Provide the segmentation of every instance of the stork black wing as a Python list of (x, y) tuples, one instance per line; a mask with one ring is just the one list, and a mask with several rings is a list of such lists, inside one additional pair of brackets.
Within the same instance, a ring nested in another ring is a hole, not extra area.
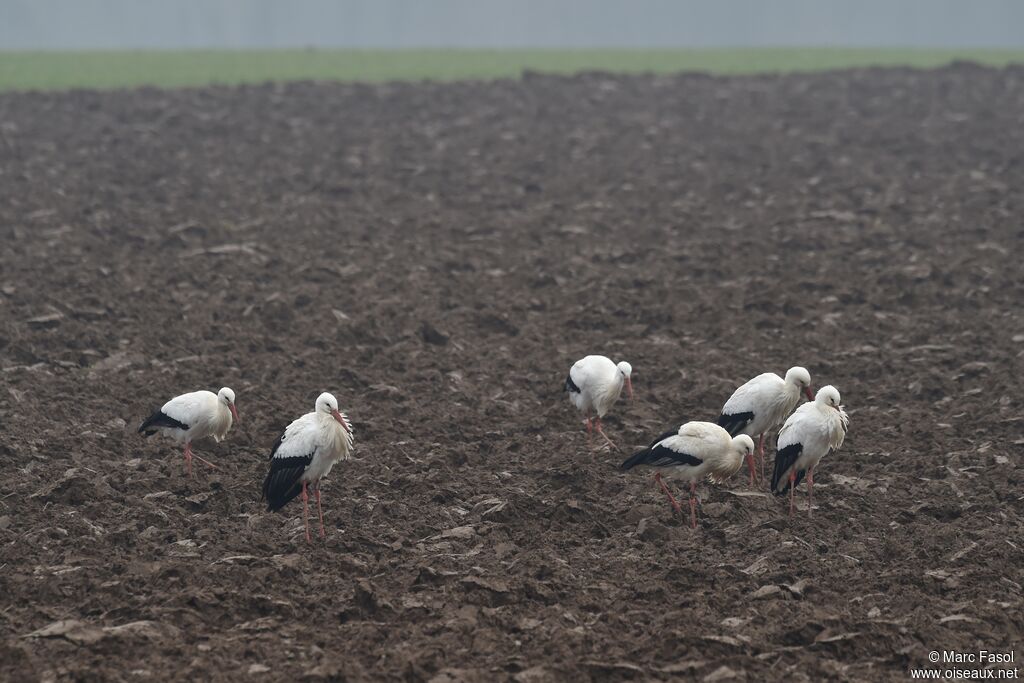
[[(789, 445), (779, 450), (776, 455), (771, 485), (772, 491), (779, 495), (785, 494), (789, 489), (790, 483), (788, 479), (788, 473), (802, 453), (803, 445), (798, 443)], [(794, 486), (799, 484), (804, 475), (804, 471), (799, 469), (796, 473)], [(780, 484), (784, 484), (782, 488), (778, 488)]]
[(746, 412), (731, 414), (722, 413), (718, 419), (718, 425), (724, 428), (733, 437), (738, 436), (744, 428), (752, 422), (754, 418), (754, 412)]
[(676, 451), (668, 447), (656, 444), (654, 447), (645, 449), (635, 454), (624, 462), (620, 467), (625, 470), (640, 465), (656, 467), (688, 466), (698, 466), (703, 463), (702, 459), (687, 453)]
[(160, 429), (165, 428), (177, 428), (186, 431), (189, 429), (189, 425), (183, 423), (167, 415), (160, 410), (157, 410), (139, 426), (138, 433), (143, 433), (147, 436), (154, 434)]
[(582, 391), (580, 389), (571, 378), (571, 371), (565, 380), (564, 390), (573, 393), (579, 393)]
[[(281, 509), (302, 491), (301, 478), (304, 471), (311, 464), (315, 454), (315, 450), (307, 455), (283, 458), (272, 458), (270, 469), (263, 484), (261, 500), (266, 499), (268, 511), (276, 511)], [(275, 451), (280, 442), (280, 438), (275, 446)]]

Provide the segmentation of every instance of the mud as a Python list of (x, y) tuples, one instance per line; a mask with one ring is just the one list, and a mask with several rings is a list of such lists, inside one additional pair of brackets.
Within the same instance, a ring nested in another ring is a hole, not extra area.
[[(327, 85), (0, 95), (0, 458), (5, 476), (0, 496), (0, 676), (7, 680), (670, 680), (902, 680), (934, 650), (1022, 650), (1022, 378), (1024, 280), (1018, 254), (1024, 241), (1024, 70), (959, 65), (935, 71), (877, 70), (750, 78), (577, 76), (463, 84)], [(800, 491), (798, 515), (738, 475), (723, 487), (701, 487), (700, 527), (672, 514), (647, 473), (615, 469), (630, 451), (683, 419), (712, 419), (734, 387), (755, 374), (795, 364), (840, 389), (852, 421), (847, 443), (817, 469), (813, 518)], [(355, 423), (358, 459), (336, 467), (323, 489), (329, 538), (306, 546), (298, 501), (272, 515), (257, 500), (269, 450), (279, 431), (327, 389)], [(221, 468), (188, 480), (175, 445), (133, 431), (150, 410), (178, 392), (228, 385), (236, 390), (242, 419), (224, 443), (196, 448)], [(633, 363), (636, 401), (620, 401), (605, 427), (622, 452), (592, 449), (560, 388), (571, 362), (595, 351)]]

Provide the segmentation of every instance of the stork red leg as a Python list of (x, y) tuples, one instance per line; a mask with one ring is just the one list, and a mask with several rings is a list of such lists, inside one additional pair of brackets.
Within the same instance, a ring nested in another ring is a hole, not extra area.
[(618, 450), (618, 448), (607, 436), (604, 432), (602, 426), (600, 417), (594, 418), (596, 426), (596, 430), (604, 439), (610, 448), (614, 450)]
[(809, 517), (812, 516), (813, 500), (813, 467), (808, 470), (808, 513)]
[(755, 473), (754, 458), (753, 454), (746, 456), (750, 479), (750, 483), (751, 487), (755, 487)]
[(319, 517), (320, 527), (320, 538), (326, 538), (326, 534), (324, 525), (324, 521), (321, 504), (321, 497), (320, 484), (318, 480), (315, 491)]
[(308, 501), (307, 482), (303, 481), (302, 484), (302, 491), (301, 496), (303, 501), (304, 511), (304, 520), (307, 543), (311, 543), (311, 539), (309, 527), (308, 510)]
[(759, 436), (758, 449), (758, 454), (760, 462), (761, 470), (761, 482), (765, 481), (766, 476), (765, 471), (765, 466), (764, 437), (763, 433)]
[(188, 474), (189, 478), (193, 478), (192, 465), (192, 460), (193, 456), (190, 443), (186, 442), (185, 446), (184, 455), (185, 460)]
[(789, 477), (790, 489), (789, 494), (790, 492), (790, 517), (792, 517), (794, 512), (794, 494), (796, 482), (796, 473), (795, 468), (791, 473)]
[(662, 479), (660, 471), (655, 474), (655, 480), (660, 486), (662, 490), (667, 496), (671, 505), (672, 505), (676, 512), (681, 513), (681, 507), (674, 497), (672, 495), (670, 491)]
[(187, 467), (188, 476), (193, 479), (192, 460), (195, 459), (205, 464), (213, 469), (219, 469), (216, 465), (193, 453), (190, 443), (186, 443), (184, 454)]
[(696, 529), (696, 506), (697, 502), (696, 497), (696, 482), (691, 480), (690, 497), (691, 525), (691, 529)]

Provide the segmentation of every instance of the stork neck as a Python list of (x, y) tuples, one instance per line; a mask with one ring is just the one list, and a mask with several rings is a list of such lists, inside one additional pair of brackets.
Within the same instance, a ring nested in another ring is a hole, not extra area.
[(609, 387), (608, 392), (609, 400), (614, 401), (620, 397), (625, 384), (625, 379), (623, 375), (620, 371), (616, 370), (615, 377)]
[(332, 415), (318, 411), (317, 415), (321, 428), (329, 431), (332, 430), (345, 434), (345, 430), (342, 426)]

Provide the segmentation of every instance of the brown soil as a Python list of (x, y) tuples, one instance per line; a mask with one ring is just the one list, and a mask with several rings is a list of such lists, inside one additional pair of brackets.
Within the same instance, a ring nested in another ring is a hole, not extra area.
[[(465, 84), (325, 85), (0, 95), (0, 416), (4, 481), (0, 503), (0, 677), (10, 680), (383, 679), (398, 680), (903, 679), (934, 650), (1023, 650), (1024, 516), (1022, 446), (1024, 142), (1024, 69), (988, 70), (964, 64), (936, 71), (876, 70), (755, 78), (581, 76)], [(623, 455), (681, 419), (712, 419), (734, 386), (757, 373), (800, 364), (841, 390), (852, 420), (847, 443), (817, 471), (814, 517), (787, 518), (785, 501), (750, 491), (742, 473), (722, 488), (703, 487), (699, 530), (673, 515), (646, 472), (616, 470)], [(257, 499), (271, 442), (323, 390), (333, 390), (356, 427), (358, 460), (338, 466), (325, 486), (327, 542), (304, 543), (299, 502), (266, 514)], [(176, 392), (234, 387), (243, 420), (222, 444), (197, 449), (221, 467), (188, 480), (175, 445), (133, 431), (147, 413)], [(561, 389), (570, 363), (589, 352), (631, 361), (638, 399), (620, 402), (605, 425), (623, 453), (592, 450)]]

